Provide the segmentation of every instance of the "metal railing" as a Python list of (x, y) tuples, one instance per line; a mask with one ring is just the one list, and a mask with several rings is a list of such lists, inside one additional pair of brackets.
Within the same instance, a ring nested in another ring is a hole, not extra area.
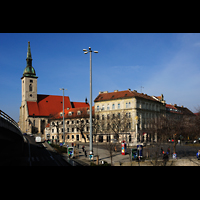
[(17, 122), (11, 118), (11, 117), (1, 110), (0, 111), (0, 117), (4, 119), (10, 123), (14, 126), (22, 133), (19, 127)]

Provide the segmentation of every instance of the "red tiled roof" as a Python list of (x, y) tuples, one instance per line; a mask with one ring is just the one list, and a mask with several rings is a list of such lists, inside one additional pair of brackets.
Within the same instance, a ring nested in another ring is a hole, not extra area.
[(89, 103), (86, 104), (85, 102), (71, 102), (72, 106), (72, 107), (76, 108), (83, 107), (89, 107)]
[(147, 99), (153, 101), (157, 101), (157, 100), (146, 94), (140, 93), (134, 91), (128, 90), (124, 90), (126, 91), (122, 91), (107, 93), (100, 93), (96, 98), (94, 101), (95, 102), (110, 100), (119, 99), (123, 99), (133, 97), (137, 97)]
[(176, 110), (177, 110), (177, 108), (170, 104), (166, 104), (166, 106), (165, 104), (166, 108), (170, 108)]
[[(33, 102), (27, 101), (28, 110), (29, 116), (33, 116), (34, 113), (34, 116), (47, 116), (60, 112), (63, 108), (63, 96), (47, 95), (37, 95), (38, 102)], [(70, 100), (68, 96), (65, 96), (64, 99), (64, 104), (65, 108), (71, 108), (71, 105)]]
[[(37, 95), (37, 97), (38, 101), (36, 102), (27, 101), (28, 110), (29, 116), (40, 116), (49, 117), (50, 115), (53, 116), (60, 116), (60, 112), (64, 111), (63, 110), (63, 96), (47, 95)], [(90, 104), (83, 102), (70, 102), (70, 100), (68, 96), (65, 96), (64, 99), (64, 103), (65, 113), (67, 113), (71, 110), (78, 108), (87, 107), (88, 109), (89, 105)]]
[[(68, 118), (89, 118), (89, 112), (88, 114), (89, 106), (85, 106), (87, 107), (81, 107), (66, 109), (64, 111), (65, 115), (65, 119)], [(57, 113), (53, 116), (53, 119), (61, 119), (64, 117), (60, 116), (60, 113), (64, 112), (62, 111), (61, 111)], [(94, 105), (92, 108), (92, 115), (94, 115)], [(79, 115), (78, 116), (78, 111), (81, 111), (81, 114)], [(71, 116), (70, 114), (69, 116), (69, 112), (72, 112)]]

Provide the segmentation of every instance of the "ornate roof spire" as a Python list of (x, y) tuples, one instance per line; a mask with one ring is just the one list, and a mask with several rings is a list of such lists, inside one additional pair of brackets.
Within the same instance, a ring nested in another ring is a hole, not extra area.
[(30, 42), (29, 40), (28, 42), (28, 48), (27, 55), (27, 59), (32, 59), (31, 55)]
[(26, 69), (25, 67), (23, 74), (23, 78), (24, 76), (38, 78), (36, 75), (35, 69), (32, 67), (32, 59), (33, 61), (31, 54), (30, 42), (28, 40), (28, 45), (27, 56), (26, 60), (27, 64)]

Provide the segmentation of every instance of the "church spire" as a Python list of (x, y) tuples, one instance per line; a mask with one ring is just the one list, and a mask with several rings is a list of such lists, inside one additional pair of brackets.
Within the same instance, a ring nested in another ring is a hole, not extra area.
[(27, 66), (32, 67), (32, 59), (30, 46), (30, 42), (28, 40), (28, 46), (27, 57), (26, 62), (27, 60)]
[(36, 75), (35, 69), (33, 68), (32, 63), (32, 59), (33, 61), (31, 54), (30, 42), (28, 40), (28, 45), (27, 56), (26, 60), (27, 64), (25, 69), (24, 70), (22, 79), (24, 76), (38, 78)]

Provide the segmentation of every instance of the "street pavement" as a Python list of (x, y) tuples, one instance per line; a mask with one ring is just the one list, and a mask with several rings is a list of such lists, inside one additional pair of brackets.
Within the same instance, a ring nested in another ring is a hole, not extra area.
[(35, 138), (30, 136), (25, 136), (28, 140), (30, 144), (30, 156), (28, 160), (29, 164), (29, 165), (34, 166), (70, 166), (62, 157), (62, 156), (58, 154), (54, 151), (52, 149), (46, 142), (42, 143), (37, 143), (35, 142)]
[[(148, 156), (149, 161), (150, 160), (154, 160), (156, 155), (156, 151), (158, 152), (157, 156), (158, 160), (162, 160), (163, 156), (160, 152), (161, 147), (163, 147), (164, 152), (166, 152), (168, 147), (170, 148), (170, 153), (169, 160), (172, 160), (173, 146), (174, 145), (170, 143), (166, 143), (164, 144), (156, 144), (143, 147), (143, 156)], [(190, 146), (183, 144), (177, 144), (176, 147), (177, 159), (192, 159), (197, 160), (196, 158), (196, 154), (200, 148), (200, 147), (196, 146)], [(96, 164), (97, 155), (99, 155), (99, 163), (101, 163), (101, 161), (106, 161), (107, 163), (111, 163), (111, 160), (109, 152), (107, 149), (105, 144), (93, 144), (94, 161)], [(89, 152), (89, 144), (87, 143), (80, 143), (79, 146), (79, 155), (76, 159), (71, 159), (78, 163), (86, 166), (90, 165), (90, 161), (88, 156)], [(127, 154), (125, 155), (121, 155), (121, 149), (119, 144), (118, 143), (117, 152), (113, 152), (113, 157), (112, 159), (113, 165), (121, 165), (121, 164), (130, 162), (130, 155), (129, 153), (131, 148), (137, 148), (135, 147), (131, 147), (127, 148)], [(85, 157), (85, 153), (82, 150), (82, 148), (83, 144), (87, 153), (87, 157)], [(71, 143), (67, 145), (71, 146)]]

